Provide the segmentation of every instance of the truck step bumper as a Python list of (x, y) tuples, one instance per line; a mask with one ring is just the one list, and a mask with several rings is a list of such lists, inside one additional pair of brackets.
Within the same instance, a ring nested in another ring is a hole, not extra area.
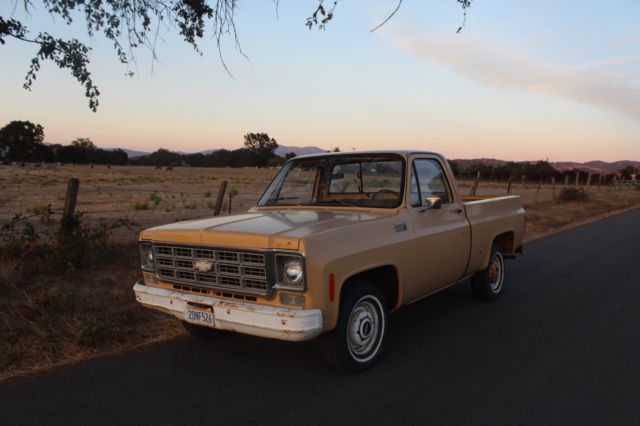
[(147, 307), (173, 315), (182, 321), (186, 321), (187, 303), (191, 303), (211, 307), (213, 312), (215, 328), (263, 337), (291, 341), (302, 341), (315, 338), (321, 333), (323, 328), (322, 313), (320, 309), (311, 309), (307, 310), (276, 307), (179, 292), (167, 289), (147, 286), (137, 282), (133, 288), (137, 301)]

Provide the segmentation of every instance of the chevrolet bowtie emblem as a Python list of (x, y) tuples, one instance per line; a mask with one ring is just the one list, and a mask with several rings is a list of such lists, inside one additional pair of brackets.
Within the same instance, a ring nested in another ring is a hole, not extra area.
[(195, 269), (200, 272), (207, 272), (211, 271), (213, 266), (213, 262), (212, 261), (204, 260), (198, 260), (194, 262), (194, 269)]

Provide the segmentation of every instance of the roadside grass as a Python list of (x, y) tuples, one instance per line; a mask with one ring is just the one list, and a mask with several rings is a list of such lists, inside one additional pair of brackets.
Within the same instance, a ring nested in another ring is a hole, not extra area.
[(113, 246), (101, 253), (102, 259), (94, 259), (85, 267), (69, 270), (63, 273), (54, 273), (44, 268), (34, 268), (29, 259), (12, 260), (0, 259), (0, 315), (0, 381), (18, 375), (126, 349), (145, 343), (168, 339), (183, 333), (179, 323), (165, 315), (139, 307), (132, 295), (132, 286), (139, 274), (138, 269), (137, 249), (135, 245)]
[[(64, 190), (69, 176), (81, 179), (79, 208), (84, 214), (81, 219), (93, 230), (101, 220), (113, 221), (127, 219), (131, 226), (111, 230), (108, 235), (96, 234), (102, 245), (71, 250), (75, 254), (87, 252), (85, 260), (72, 267), (52, 268), (33, 253), (44, 241), (29, 236), (46, 226), (35, 220), (33, 229), (27, 229), (24, 243), (30, 248), (18, 255), (0, 254), (0, 381), (23, 374), (46, 370), (54, 367), (184, 335), (184, 331), (176, 319), (141, 307), (135, 300), (131, 287), (139, 277), (138, 257), (135, 239), (140, 229), (164, 223), (210, 216), (218, 186), (211, 181), (228, 180), (233, 199), (233, 213), (243, 212), (253, 205), (275, 172), (261, 169), (216, 169), (176, 168), (171, 172), (140, 167), (112, 167), (101, 172), (100, 167), (63, 166), (53, 170), (20, 170), (0, 165), (0, 180), (7, 190), (0, 194), (0, 224), (7, 222), (17, 213), (40, 215), (58, 212), (64, 201)], [(562, 187), (556, 188), (555, 199), (550, 185), (514, 185), (513, 192), (521, 196), (527, 213), (525, 240), (532, 240), (631, 208), (640, 206), (640, 191), (592, 187), (584, 190), (589, 198), (582, 201), (562, 201)], [(477, 195), (505, 195), (507, 184), (498, 182), (481, 182)], [(467, 193), (472, 183), (463, 180), (460, 193)], [(136, 209), (133, 203), (136, 199), (147, 207)], [(227, 211), (228, 195), (223, 203), (223, 212)]]

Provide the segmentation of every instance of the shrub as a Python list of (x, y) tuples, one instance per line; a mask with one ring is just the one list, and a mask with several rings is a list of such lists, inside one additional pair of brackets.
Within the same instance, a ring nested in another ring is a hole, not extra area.
[(150, 199), (156, 206), (159, 204), (162, 199), (162, 198), (158, 196), (156, 192), (155, 192), (151, 194)]
[(579, 189), (575, 188), (566, 188), (562, 190), (560, 195), (559, 200), (563, 202), (585, 202), (589, 200), (589, 198), (582, 188)]
[[(2, 278), (6, 279), (12, 275), (18, 275), (21, 270), (27, 268), (41, 268), (59, 270), (68, 270), (78, 266), (97, 254), (103, 255), (109, 247), (108, 242), (109, 237), (113, 230), (130, 224), (127, 220), (123, 219), (111, 224), (102, 221), (96, 225), (91, 226), (82, 223), (82, 213), (78, 213), (70, 218), (63, 218), (59, 221), (52, 218), (53, 214), (50, 209), (42, 211), (38, 216), (27, 217), (20, 214), (15, 215), (12, 220), (0, 227), (0, 265), (7, 269), (3, 271)], [(34, 217), (37, 221), (34, 225)]]

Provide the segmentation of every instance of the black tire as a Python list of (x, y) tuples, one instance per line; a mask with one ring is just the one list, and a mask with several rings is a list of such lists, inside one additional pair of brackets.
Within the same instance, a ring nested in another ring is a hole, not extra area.
[(333, 331), (320, 337), (319, 342), (322, 355), (327, 363), (338, 370), (352, 373), (364, 371), (372, 367), (378, 360), (382, 354), (389, 329), (388, 308), (384, 296), (378, 288), (366, 281), (359, 281), (350, 284), (350, 286), (342, 297), (337, 325)]
[(225, 330), (221, 330), (199, 325), (193, 324), (182, 320), (183, 327), (191, 334), (198, 337), (205, 338), (212, 338), (222, 336), (229, 333)]
[(471, 284), (474, 296), (478, 299), (486, 301), (491, 301), (495, 300), (501, 296), (504, 290), (505, 266), (504, 257), (500, 248), (498, 245), (493, 245), (490, 257), (489, 264), (487, 268), (474, 274), (471, 279)]

